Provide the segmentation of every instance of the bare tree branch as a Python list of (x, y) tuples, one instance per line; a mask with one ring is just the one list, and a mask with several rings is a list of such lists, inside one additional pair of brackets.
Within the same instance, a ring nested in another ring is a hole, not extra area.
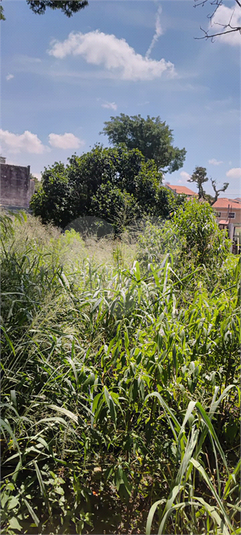
[[(215, 37), (217, 37), (236, 32), (238, 32), (241, 34), (241, 24), (233, 25), (232, 21), (234, 14), (235, 8), (234, 8), (228, 23), (224, 24), (215, 21), (215, 26), (221, 26), (223, 30), (219, 31), (213, 32), (209, 26), (209, 30), (204, 30), (201, 26), (200, 29), (205, 34), (201, 37), (194, 38), (198, 40), (203, 39), (210, 39), (213, 41)], [(213, 5), (212, 12), (206, 16), (211, 22), (214, 16), (217, 11), (223, 5), (223, 0), (194, 0), (194, 7), (200, 7), (200, 6), (204, 7), (205, 4), (210, 4), (212, 7)], [(241, 16), (241, 0), (235, 0), (237, 10), (237, 5), (240, 12), (240, 18)]]
[(211, 182), (215, 195), (215, 196), (212, 203), (211, 202), (212, 206), (217, 200), (219, 196), (219, 193), (222, 192), (226, 191), (229, 185), (229, 183), (224, 183), (222, 188), (218, 189), (216, 187), (216, 180), (213, 180), (211, 177)]
[[(208, 32), (201, 27), (199, 29), (205, 33), (205, 35), (201, 37), (195, 38), (197, 40), (207, 39), (211, 39), (211, 40), (216, 37), (239, 31), (241, 34), (241, 26), (237, 26), (239, 27), (232, 28), (229, 30), (222, 31), (218, 33), (212, 34), (208, 34)], [(226, 28), (227, 26), (223, 27)]]

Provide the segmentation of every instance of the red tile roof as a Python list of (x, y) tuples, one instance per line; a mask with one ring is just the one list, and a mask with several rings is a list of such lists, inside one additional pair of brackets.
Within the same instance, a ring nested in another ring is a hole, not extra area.
[(241, 209), (241, 204), (239, 201), (231, 199), (225, 198), (220, 198), (212, 205), (214, 209), (215, 208), (230, 208)]
[(178, 194), (183, 194), (191, 196), (197, 196), (197, 193), (194, 192), (190, 189), (184, 186), (182, 186), (172, 185), (168, 184), (168, 187), (175, 191)]

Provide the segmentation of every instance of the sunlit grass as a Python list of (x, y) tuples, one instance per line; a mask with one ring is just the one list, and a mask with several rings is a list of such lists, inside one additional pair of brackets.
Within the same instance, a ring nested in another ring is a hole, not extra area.
[(84, 240), (74, 230), (63, 234), (51, 227), (44, 227), (34, 218), (21, 216), (1, 219), (2, 317), (2, 395), (1, 399), (2, 459), (2, 528), (5, 533), (144, 533), (209, 533), (238, 533), (240, 506), (239, 495), (239, 418), (240, 404), (239, 381), (240, 283), (239, 258), (230, 256), (218, 273), (181, 263), (178, 255), (168, 253), (168, 240), (158, 256), (158, 230), (146, 258), (148, 236), (143, 235), (137, 243), (127, 234), (119, 240), (90, 237)]

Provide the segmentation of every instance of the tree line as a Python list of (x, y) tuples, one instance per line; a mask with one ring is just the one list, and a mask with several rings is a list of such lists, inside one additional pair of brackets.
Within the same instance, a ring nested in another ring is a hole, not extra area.
[[(51, 222), (59, 227), (64, 228), (76, 219), (86, 217), (96, 217), (110, 224), (118, 232), (134, 221), (144, 217), (159, 217), (167, 219), (184, 199), (177, 197), (163, 185), (163, 177), (165, 172), (173, 172), (181, 168), (185, 160), (186, 148), (179, 149), (173, 145), (173, 133), (169, 126), (158, 117), (154, 118), (149, 116), (145, 119), (139, 115), (130, 117), (122, 113), (120, 116), (112, 117), (104, 123), (103, 134), (107, 135), (109, 141), (114, 147), (105, 148), (99, 144), (95, 145), (93, 149), (80, 156), (74, 155), (69, 158), (66, 166), (60, 162), (56, 162), (51, 166), (44, 169), (40, 186), (32, 198), (31, 203), (31, 208), (35, 216), (40, 216), (43, 223)], [(215, 197), (207, 196), (203, 188), (203, 183), (208, 180), (205, 168), (196, 168), (190, 180), (197, 183), (200, 198), (214, 202), (220, 191), (226, 190), (227, 184), (220, 190), (216, 190)]]

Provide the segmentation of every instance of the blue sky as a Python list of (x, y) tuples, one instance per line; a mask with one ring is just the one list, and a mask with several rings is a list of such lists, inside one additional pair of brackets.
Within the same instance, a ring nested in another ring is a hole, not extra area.
[[(174, 145), (187, 150), (186, 160), (182, 169), (165, 177), (165, 181), (194, 188), (187, 180), (197, 166), (206, 167), (208, 175), (221, 184), (227, 181), (231, 184), (224, 195), (232, 198), (241, 196), (240, 185), (241, 174), (240, 161), (240, 65), (241, 35), (237, 33), (211, 41), (202, 40), (200, 26), (207, 29), (209, 23), (207, 16), (211, 11), (210, 5), (194, 9), (192, 0), (167, 0), (162, 2), (151, 0), (89, 0), (89, 6), (69, 18), (59, 11), (47, 10), (44, 15), (35, 15), (24, 0), (8, 0), (3, 3), (6, 20), (1, 23), (2, 44), (1, 65), (2, 120), (0, 134), (1, 154), (7, 158), (7, 163), (30, 165), (32, 174), (38, 177), (45, 167), (57, 161), (65, 162), (74, 153), (80, 154), (89, 151), (97, 141), (108, 147), (107, 137), (100, 134), (105, 121), (118, 114), (160, 116), (173, 131)], [(234, 1), (225, 1), (211, 22), (225, 22), (233, 11)], [(238, 20), (239, 14), (236, 9), (232, 20)]]

